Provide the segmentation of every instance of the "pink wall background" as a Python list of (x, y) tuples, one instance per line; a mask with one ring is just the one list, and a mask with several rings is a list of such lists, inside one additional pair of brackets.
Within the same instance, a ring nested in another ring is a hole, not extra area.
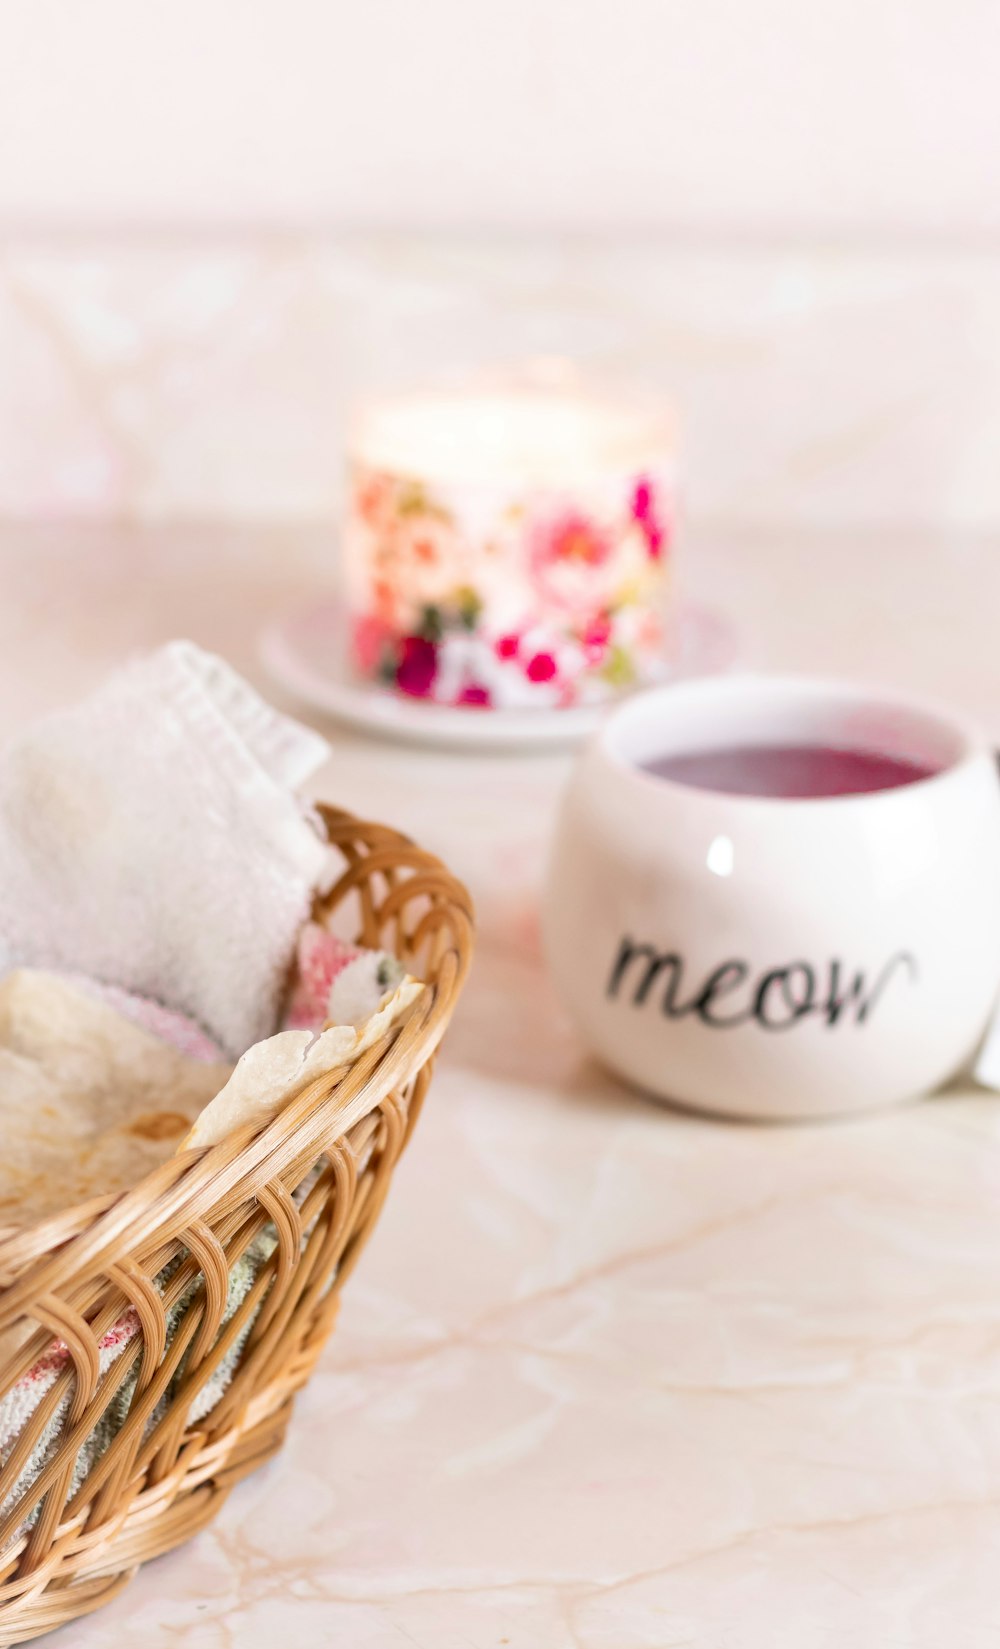
[(187, 0), (137, 7), (129, 0), (11, 0), (0, 9), (0, 517), (330, 519), (338, 512), (344, 412), (359, 389), (512, 356), (569, 353), (613, 376), (642, 379), (671, 393), (682, 410), (689, 510), (711, 521), (989, 528), (1000, 518), (1000, 102), (994, 94), (1000, 11), (990, 0), (846, 0), (823, 9), (793, 0), (546, 0), (421, 0)]

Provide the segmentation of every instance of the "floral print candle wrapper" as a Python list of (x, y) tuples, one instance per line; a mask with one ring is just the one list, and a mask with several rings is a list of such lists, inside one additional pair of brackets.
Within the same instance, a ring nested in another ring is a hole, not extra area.
[[(664, 442), (632, 439), (635, 456), (617, 466), (578, 437), (570, 452), (517, 450), (489, 453), (492, 465), (511, 474), (458, 476), (445, 473), (484, 456), (474, 433), (479, 405), (474, 397), (454, 406), (466, 420), (438, 473), (409, 474), (395, 464), (390, 442), (355, 454), (350, 469), (345, 568), (354, 664), (360, 674), (412, 698), (473, 709), (551, 708), (598, 703), (661, 673), (672, 516), (672, 470)], [(607, 434), (607, 420), (597, 423), (597, 441)], [(553, 397), (542, 403), (560, 416)]]

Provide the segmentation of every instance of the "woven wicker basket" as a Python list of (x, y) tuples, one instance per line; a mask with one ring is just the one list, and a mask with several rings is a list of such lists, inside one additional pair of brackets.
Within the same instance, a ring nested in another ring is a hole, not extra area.
[[(58, 1339), (70, 1354), (24, 1427), (0, 1475), (1, 1508), (63, 1408), (58, 1440), (27, 1494), (0, 1516), (0, 1645), (24, 1642), (99, 1606), (123, 1587), (140, 1563), (186, 1540), (213, 1517), (234, 1484), (279, 1448), (297, 1389), (306, 1381), (333, 1323), (341, 1290), (380, 1211), (396, 1161), (412, 1129), (430, 1078), (434, 1051), (454, 1007), (471, 954), (472, 914), (467, 892), (438, 862), (390, 829), (322, 808), (330, 842), (343, 855), (343, 872), (317, 911), (343, 931), (348, 913), (359, 944), (390, 949), (428, 985), (411, 1015), (351, 1067), (312, 1082), (263, 1130), (243, 1129), (212, 1149), (175, 1156), (122, 1197), (99, 1199), (28, 1228), (0, 1230), (0, 1334), (27, 1321), (30, 1335), (0, 1369), (0, 1395), (7, 1393)], [(112, 1439), (79, 1484), (78, 1454), (115, 1401), (123, 1412)], [(268, 1254), (236, 1310), (229, 1296), (231, 1272), (256, 1242)], [(244, 1340), (225, 1395), (198, 1421), (198, 1393)], [(131, 1307), (129, 1350), (102, 1372), (100, 1346)]]

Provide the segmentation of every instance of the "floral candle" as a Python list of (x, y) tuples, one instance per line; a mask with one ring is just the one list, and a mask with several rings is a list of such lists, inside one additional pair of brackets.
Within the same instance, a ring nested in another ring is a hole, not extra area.
[(665, 586), (671, 538), (673, 441), (661, 413), (570, 388), (535, 387), (427, 391), (381, 400), (358, 417), (351, 444), (344, 566), (354, 661), (361, 674), (411, 696), (440, 704), (502, 709), (594, 704), (655, 676), (662, 661)]

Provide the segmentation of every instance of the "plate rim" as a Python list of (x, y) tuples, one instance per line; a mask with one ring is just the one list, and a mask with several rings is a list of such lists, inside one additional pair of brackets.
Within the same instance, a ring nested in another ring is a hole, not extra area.
[[(302, 598), (264, 626), (258, 637), (258, 656), (271, 679), (301, 702), (346, 725), (401, 742), (450, 747), (514, 749), (570, 747), (588, 736), (630, 695), (625, 694), (599, 704), (552, 709), (531, 706), (520, 709), (481, 709), (413, 702), (358, 679), (343, 676), (320, 672), (315, 665), (302, 661), (294, 647), (295, 627), (306, 621), (321, 625), (326, 614), (333, 641), (343, 609), (343, 598), (326, 592), (310, 601)], [(693, 603), (682, 603), (678, 616), (708, 621), (727, 645), (725, 660), (704, 672), (681, 665), (665, 671), (661, 685), (699, 673), (721, 673), (733, 666), (736, 640), (730, 622), (716, 609)], [(341, 632), (338, 648), (343, 661), (343, 637)]]

